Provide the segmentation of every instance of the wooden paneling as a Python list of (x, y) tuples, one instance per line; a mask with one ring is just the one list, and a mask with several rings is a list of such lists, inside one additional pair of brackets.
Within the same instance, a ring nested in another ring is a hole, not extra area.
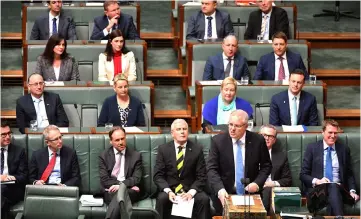
[(1, 117), (1, 119), (16, 119), (16, 111), (14, 110), (2, 110), (0, 111)]
[(146, 74), (147, 76), (147, 78), (152, 77), (176, 77), (178, 78), (187, 77), (186, 75), (182, 74), (181, 70), (177, 69), (148, 69)]
[(22, 78), (23, 76), (23, 71), (21, 70), (1, 70), (1, 77), (4, 78)]
[(169, 32), (141, 32), (140, 35), (141, 39), (145, 40), (154, 39), (152, 40), (156, 39), (163, 40), (165, 39), (172, 40), (175, 38), (173, 33)]
[(10, 32), (6, 33), (1, 33), (1, 39), (4, 40), (22, 40), (22, 33)]

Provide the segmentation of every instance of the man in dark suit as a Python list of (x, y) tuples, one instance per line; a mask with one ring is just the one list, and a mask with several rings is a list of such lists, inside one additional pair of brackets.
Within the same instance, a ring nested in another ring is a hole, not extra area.
[(272, 169), (271, 173), (268, 177), (264, 185), (262, 193), (262, 200), (265, 208), (270, 216), (271, 214), (271, 206), (270, 204), (272, 200), (272, 187), (288, 187), (292, 185), (292, 178), (289, 166), (287, 155), (285, 152), (283, 152), (279, 145), (273, 146), (276, 142), (277, 138), (277, 132), (276, 128), (272, 125), (268, 124), (269, 125), (263, 125), (260, 130), (260, 133), (265, 139), (272, 163)]
[(318, 121), (318, 114), (316, 98), (315, 96), (305, 91), (301, 91), (305, 83), (305, 73), (300, 69), (296, 69), (290, 74), (289, 83), (289, 89), (274, 95), (271, 100), (269, 120), (269, 123), (275, 126), (288, 125), (294, 125), (317, 126), (319, 122)]
[(17, 125), (21, 133), (25, 134), (25, 128), (30, 126), (30, 120), (37, 120), (38, 127), (45, 127), (50, 124), (56, 125), (60, 127), (69, 127), (69, 122), (60, 98), (58, 94), (47, 92), (44, 91), (44, 82), (43, 78), (40, 74), (34, 73), (29, 76), (28, 82), (28, 86), (30, 93), (23, 96), (18, 99), (16, 105), (16, 117)]
[(204, 190), (206, 182), (206, 167), (203, 152), (203, 147), (189, 140), (188, 139), (188, 124), (182, 119), (176, 119), (171, 126), (171, 133), (174, 141), (159, 146), (154, 171), (153, 181), (157, 185), (159, 193), (157, 197), (156, 208), (162, 219), (170, 218), (172, 203), (176, 203), (179, 201), (188, 201), (194, 198), (194, 203), (192, 215), (192, 218), (206, 219), (210, 218), (209, 212), (210, 210), (209, 199)]
[(99, 16), (94, 19), (94, 26), (92, 34), (90, 38), (92, 40), (109, 40), (109, 34), (114, 30), (119, 29), (122, 33), (125, 40), (139, 40), (140, 38), (137, 32), (135, 25), (134, 25), (132, 16), (125, 14), (120, 12), (120, 7), (117, 1), (111, 0), (106, 0), (104, 3), (104, 11), (105, 15)]
[(40, 17), (36, 19), (33, 27), (31, 33), (30, 40), (48, 40), (52, 35), (57, 33), (63, 36), (67, 40), (77, 40), (75, 25), (72, 16), (65, 13), (62, 9), (62, 0), (57, 0), (55, 1), (47, 1), (49, 10), (49, 13)]
[[(212, 138), (210, 150), (208, 158), (207, 167), (208, 181), (211, 188), (211, 196), (217, 215), (222, 215), (224, 203), (229, 194), (243, 194), (247, 191), (249, 193), (257, 193), (261, 191), (266, 180), (272, 169), (272, 165), (264, 138), (259, 134), (247, 131), (248, 123), (248, 114), (242, 110), (236, 110), (231, 113), (228, 125), (229, 127), (228, 132), (219, 134)], [(245, 188), (241, 181), (242, 177), (244, 179), (248, 178), (250, 183)]]
[(257, 6), (258, 4), (259, 9), (250, 13), (247, 27), (246, 31), (244, 35), (244, 39), (249, 40), (256, 40), (258, 35), (262, 36), (263, 40), (269, 40), (276, 32), (283, 31), (289, 39), (289, 22), (287, 12), (283, 9), (279, 7), (272, 7), (273, 0), (263, 0), (261, 1), (257, 1)]
[[(8, 211), (10, 207), (23, 199), (25, 186), (27, 184), (28, 168), (27, 157), (25, 153), (25, 149), (17, 145), (11, 144), (11, 135), (12, 133), (9, 126), (3, 119), (1, 122), (1, 150), (0, 154), (1, 156), (0, 161), (1, 173), (0, 177), (1, 181), (1, 218), (6, 218)], [(13, 181), (16, 183), (7, 184)]]
[(143, 188), (141, 187), (142, 173), (142, 158), (140, 153), (130, 148), (127, 148), (125, 131), (122, 127), (116, 126), (109, 133), (109, 137), (111, 146), (100, 154), (99, 159), (99, 170), (100, 182), (103, 190), (105, 191), (104, 196), (104, 201), (109, 205), (106, 218), (115, 219), (120, 218), (120, 209), (116, 197), (116, 193), (119, 189), (119, 184), (124, 183), (128, 188), (128, 192), (132, 203), (136, 202), (141, 199), (143, 193)]
[(214, 56), (210, 56), (207, 61), (205, 67), (203, 75), (203, 80), (222, 80), (229, 76), (234, 78), (237, 80), (241, 80), (241, 77), (245, 76), (250, 77), (250, 73), (249, 72), (246, 58), (245, 58), (238, 53), (238, 43), (237, 39), (234, 35), (230, 35), (223, 39), (222, 46), (223, 53), (220, 53)]
[[(308, 145), (304, 155), (300, 175), (300, 179), (306, 188), (308, 193), (312, 192), (316, 186), (326, 183), (331, 183), (327, 185), (328, 199), (328, 204), (327, 211), (328, 215), (340, 216), (344, 216), (343, 207), (343, 195), (340, 189), (345, 189), (350, 195), (356, 202), (359, 200), (359, 195), (356, 194), (356, 185), (352, 169), (352, 161), (349, 147), (341, 143), (337, 142), (338, 134), (340, 130), (338, 123), (333, 120), (324, 120), (322, 130), (323, 140), (318, 141)], [(339, 183), (341, 187), (338, 186), (333, 183)]]
[(289, 73), (295, 69), (302, 69), (305, 73), (305, 79), (308, 79), (309, 75), (307, 71), (301, 56), (299, 54), (291, 52), (290, 50), (287, 50), (287, 36), (283, 32), (279, 32), (272, 36), (272, 42), (273, 52), (263, 55), (258, 63), (256, 71), (254, 76), (254, 80), (288, 80), (289, 76)]
[(189, 18), (188, 23), (186, 39), (188, 40), (207, 39), (222, 39), (230, 34), (234, 34), (234, 30), (232, 24), (229, 14), (216, 9), (217, 5), (217, 1), (206, 0), (202, 0), (201, 4), (202, 4), (201, 10)]
[(81, 180), (80, 172), (77, 155), (75, 150), (67, 146), (63, 145), (62, 135), (60, 132), (58, 127), (54, 125), (50, 125), (44, 129), (43, 134), (46, 143), (48, 147), (41, 148), (33, 153), (30, 164), (29, 169), (29, 183), (37, 185), (52, 184), (60, 186), (80, 186)]

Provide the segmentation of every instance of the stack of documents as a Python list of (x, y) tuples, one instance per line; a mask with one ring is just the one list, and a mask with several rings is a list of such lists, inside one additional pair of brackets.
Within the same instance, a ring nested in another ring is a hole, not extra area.
[(88, 207), (86, 206), (95, 207), (99, 207), (103, 206), (103, 199), (101, 198), (94, 198), (93, 195), (82, 195), (80, 199), (80, 201), (83, 207)]

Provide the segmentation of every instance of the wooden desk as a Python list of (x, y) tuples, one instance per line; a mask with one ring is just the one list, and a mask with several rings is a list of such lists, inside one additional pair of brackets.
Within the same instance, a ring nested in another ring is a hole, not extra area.
[[(263, 205), (262, 199), (261, 199), (260, 195), (252, 195), (255, 205), (251, 206), (250, 207), (251, 218), (263, 219), (267, 218), (267, 213)], [(227, 219), (238, 218), (244, 218), (244, 211), (247, 210), (248, 210), (248, 206), (236, 206), (232, 204), (232, 200), (231, 198), (233, 195), (227, 199), (228, 209), (226, 209), (228, 217), (226, 217)], [(247, 199), (249, 198), (247, 197), (246, 197)], [(233, 218), (232, 216), (233, 214)]]

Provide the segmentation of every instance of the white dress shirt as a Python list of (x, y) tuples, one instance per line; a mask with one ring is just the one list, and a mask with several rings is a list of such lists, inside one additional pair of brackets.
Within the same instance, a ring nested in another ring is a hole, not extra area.
[[(41, 119), (41, 123), (37, 125), (39, 126), (37, 127), (43, 128), (48, 126), (49, 125), (48, 118), (46, 112), (44, 97), (43, 94), (39, 99), (31, 95), (33, 101), (37, 116), (38, 118), (40, 115)], [(40, 104), (39, 105), (39, 110), (37, 106), (39, 100), (41, 100)], [(40, 110), (40, 112), (37, 111)]]
[(206, 18), (208, 17), (212, 17), (211, 23), (212, 27), (212, 35), (211, 39), (215, 39), (219, 38), (218, 37), (217, 35), (216, 22), (216, 15), (215, 17), (216, 12), (215, 11), (212, 15), (208, 16), (204, 15), (205, 17), (205, 30), (204, 39), (210, 39), (210, 38), (207, 37), (208, 29), (208, 21), (210, 21)]
[(265, 28), (264, 37), (263, 35), (263, 40), (269, 40), (269, 31), (270, 21), (272, 10), (271, 8), (271, 11), (267, 14), (266, 14), (262, 12), (262, 19), (261, 26), (263, 21), (264, 16), (267, 16), (267, 20)]
[[(229, 62), (228, 58), (224, 53), (223, 51), (222, 55), (223, 59), (224, 71), (225, 71), (227, 66)], [(234, 78), (233, 73), (234, 60), (234, 56), (232, 57), (231, 58), (231, 67), (230, 71), (229, 76), (230, 77)], [(224, 120), (227, 121), (229, 120)]]
[[(287, 59), (286, 52), (282, 55), (283, 59), (282, 62), (283, 62), (285, 77), (285, 79), (283, 79), (289, 81), (289, 69)], [(275, 59), (275, 81), (278, 81), (279, 80), (278, 75), (279, 77), (279, 71), (281, 62), (278, 58), (280, 57), (275, 54), (274, 53)]]
[[(289, 107), (291, 120), (291, 124), (294, 124), (292, 120), (293, 106), (292, 102), (293, 102), (294, 95), (288, 90), (288, 91)], [(301, 92), (299, 92), (296, 96), (297, 98), (296, 103), (297, 107), (296, 111), (297, 113), (296, 118), (298, 118), (298, 112), (299, 108), (300, 96)], [(297, 124), (297, 121), (294, 123)]]
[(120, 168), (117, 178), (117, 180), (121, 182), (125, 180), (125, 168), (124, 170), (125, 164), (125, 157), (126, 147), (122, 152), (118, 152), (115, 148), (113, 148), (115, 156), (115, 162), (117, 159), (121, 159), (120, 164)]
[[(57, 153), (56, 160), (54, 168), (51, 173), (49, 177), (48, 183), (51, 184), (57, 184), (62, 183), (61, 180), (61, 176), (60, 159), (60, 151), (55, 152)], [(49, 163), (52, 157), (54, 152), (48, 147), (49, 159)]]
[(59, 20), (60, 14), (54, 17), (50, 12), (49, 10), (49, 39), (53, 34), (53, 18), (56, 18), (57, 19), (56, 22), (57, 33), (60, 31), (58, 31), (59, 29)]
[[(237, 143), (238, 139), (236, 139), (232, 138), (233, 149), (234, 163), (235, 171), (237, 168), (237, 152), (239, 148)], [(245, 145), (246, 131), (243, 136), (238, 140), (242, 142), (241, 148), (242, 147), (243, 169), (245, 173)], [(236, 170), (235, 172), (234, 179), (236, 179), (236, 174)], [(234, 186), (236, 187), (236, 180)]]
[(8, 164), (7, 160), (8, 156), (8, 146), (3, 146), (5, 147), (0, 147), (5, 149), (4, 152), (4, 167), (2, 175), (8, 175), (9, 173), (8, 168)]
[(58, 67), (53, 67), (54, 69), (55, 74), (57, 82), (59, 80), (60, 70), (60, 66)]

